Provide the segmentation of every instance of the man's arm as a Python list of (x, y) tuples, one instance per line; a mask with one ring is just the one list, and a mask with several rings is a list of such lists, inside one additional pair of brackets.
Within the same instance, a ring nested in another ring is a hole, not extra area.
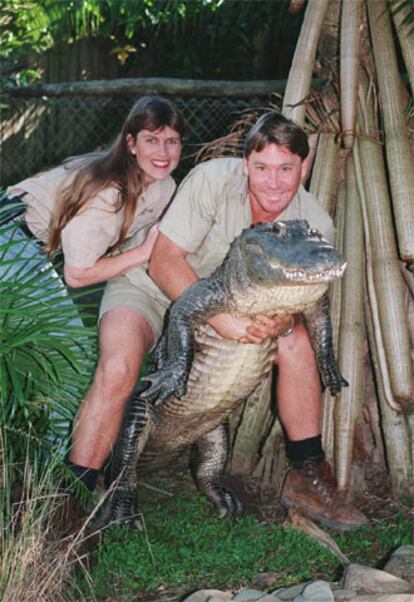
[(149, 274), (167, 296), (174, 302), (186, 289), (199, 280), (197, 275), (187, 260), (187, 252), (160, 232), (154, 246), (149, 265)]
[[(187, 260), (187, 252), (160, 232), (154, 247), (149, 266), (149, 274), (168, 297), (174, 301), (190, 286), (199, 280), (197, 275)], [(220, 313), (208, 320), (209, 324), (224, 338), (236, 340), (245, 343), (259, 343), (269, 336), (277, 336), (287, 330), (289, 326), (289, 318), (285, 317), (270, 319), (259, 315), (255, 321), (247, 317), (236, 317), (226, 313)]]

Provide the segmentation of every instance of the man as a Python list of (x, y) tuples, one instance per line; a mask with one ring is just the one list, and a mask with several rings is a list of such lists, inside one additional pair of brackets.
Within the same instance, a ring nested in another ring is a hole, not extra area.
[[(291, 121), (273, 111), (263, 115), (247, 134), (243, 158), (223, 158), (210, 160), (194, 168), (183, 182), (159, 227), (160, 233), (155, 245), (150, 264), (150, 275), (169, 299), (174, 300), (188, 287), (202, 277), (209, 275), (222, 261), (232, 241), (245, 227), (258, 222), (300, 218), (307, 219), (312, 227), (319, 229), (327, 240), (333, 243), (334, 227), (329, 216), (310, 194), (300, 185), (306, 173), (309, 148), (306, 133)], [(272, 317), (258, 316), (254, 319), (235, 317), (224, 313), (212, 317), (209, 322), (221, 336), (245, 343), (258, 343), (270, 336), (280, 336), (276, 363), (278, 367), (277, 392), (279, 415), (287, 436), (287, 455), (291, 465), (282, 490), (282, 502), (287, 506), (297, 506), (330, 527), (346, 530), (367, 524), (367, 518), (338, 493), (331, 468), (324, 458), (320, 429), (320, 383), (314, 353), (300, 315), (293, 320), (282, 315)]]

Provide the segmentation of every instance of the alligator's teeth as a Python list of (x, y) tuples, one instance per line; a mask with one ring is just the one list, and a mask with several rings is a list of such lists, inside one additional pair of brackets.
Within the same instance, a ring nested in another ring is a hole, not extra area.
[(341, 276), (345, 270), (345, 266), (342, 266), (338, 268), (332, 268), (325, 271), (324, 270), (312, 273), (307, 274), (305, 270), (298, 268), (285, 271), (286, 280), (291, 281), (301, 282), (299, 281), (312, 282), (316, 281), (323, 282), (335, 279)]

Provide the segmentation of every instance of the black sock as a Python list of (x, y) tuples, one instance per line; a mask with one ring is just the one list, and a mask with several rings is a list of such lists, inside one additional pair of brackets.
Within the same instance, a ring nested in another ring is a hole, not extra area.
[(296, 441), (287, 440), (286, 447), (286, 454), (293, 468), (301, 469), (306, 461), (311, 462), (320, 462), (326, 457), (322, 445), (322, 438), (320, 434), (318, 436)]
[(70, 460), (66, 460), (65, 463), (69, 468), (74, 475), (83, 483), (90, 492), (93, 492), (96, 487), (100, 471), (96, 469), (81, 466), (77, 464), (72, 463)]

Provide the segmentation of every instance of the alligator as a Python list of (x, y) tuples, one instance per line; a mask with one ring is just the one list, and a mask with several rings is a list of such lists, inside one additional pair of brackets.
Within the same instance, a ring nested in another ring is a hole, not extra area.
[(98, 522), (100, 526), (112, 522), (130, 525), (138, 524), (136, 484), (137, 474), (174, 463), (182, 452), (191, 445), (190, 464), (192, 475), (198, 488), (216, 507), (221, 516), (238, 514), (243, 510), (240, 501), (221, 483), (228, 452), (227, 416), (250, 395), (271, 370), (277, 347), (277, 339), (266, 339), (262, 344), (245, 344), (221, 338), (206, 321), (215, 314), (225, 312), (240, 316), (273, 315), (279, 312), (302, 313), (316, 357), (322, 385), (336, 395), (347, 383), (341, 374), (334, 355), (328, 296), (329, 283), (342, 276), (346, 264), (340, 253), (303, 219), (256, 224), (244, 230), (233, 242), (223, 262), (210, 277), (202, 279), (188, 289), (170, 306), (162, 335), (154, 352), (152, 368), (144, 378), (139, 389), (128, 401), (111, 466), (112, 492)]

